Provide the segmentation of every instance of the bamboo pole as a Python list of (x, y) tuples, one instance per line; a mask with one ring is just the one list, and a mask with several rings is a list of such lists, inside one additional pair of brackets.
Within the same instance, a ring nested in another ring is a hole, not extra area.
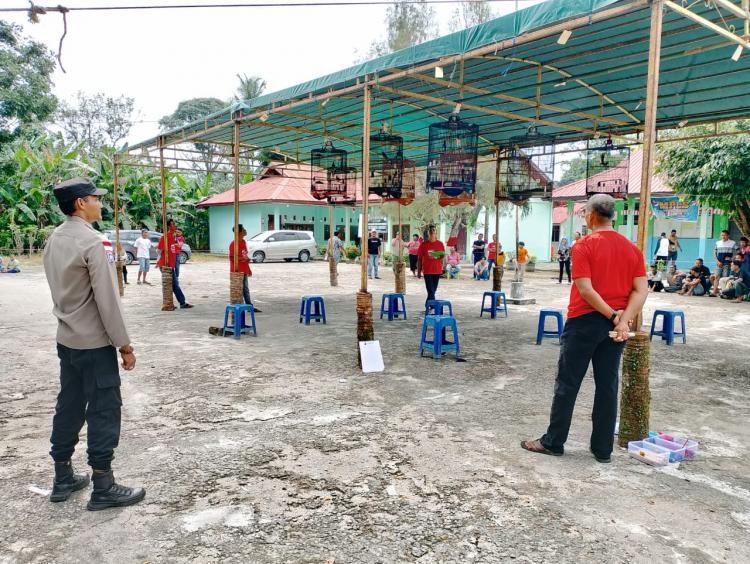
[(233, 161), (234, 173), (233, 177), (234, 191), (234, 252), (233, 261), (234, 271), (238, 273), (239, 267), (239, 242), (240, 238), (239, 227), (239, 202), (240, 180), (240, 153), (239, 149), (240, 137), (240, 121), (235, 119), (234, 126)]
[(495, 251), (496, 255), (495, 262), (495, 268), (493, 271), (493, 291), (502, 291), (502, 282), (504, 265), (500, 263), (500, 201), (499, 197), (500, 191), (500, 151), (496, 151), (496, 158), (495, 185), (495, 235), (496, 239), (495, 244)]
[[(637, 333), (636, 337), (627, 340), (623, 356), (621, 399), (621, 429), (619, 439), (620, 447), (629, 440), (643, 438), (648, 434), (650, 411), (649, 377), (650, 371), (650, 350), (647, 335), (641, 332), (642, 312), (638, 312), (633, 328)], [(644, 135), (637, 246), (645, 254), (647, 240), (651, 198), (651, 182), (653, 173), (654, 145), (656, 134), (656, 121), (663, 12), (663, 0), (654, 0), (651, 10), (651, 18)]]
[(170, 266), (170, 248), (168, 235), (167, 212), (166, 170), (165, 163), (163, 139), (159, 139), (160, 178), (162, 202), (162, 212), (163, 242), (162, 254), (163, 258), (162, 275), (162, 293), (163, 301), (161, 311), (173, 311), (175, 308), (173, 299), (172, 282), (172, 278), (173, 274)]
[(337, 264), (334, 252), (334, 238), (335, 234), (334, 225), (334, 209), (332, 205), (329, 205), (329, 237), (327, 245), (327, 252), (329, 267), (329, 281), (331, 286), (334, 287), (338, 286), (337, 269)]
[(119, 156), (116, 152), (113, 156), (113, 187), (114, 209), (115, 246), (115, 255), (117, 258), (116, 267), (119, 295), (124, 297), (124, 261), (120, 252), (121, 246), (120, 239), (119, 216), (119, 195), (118, 178)]

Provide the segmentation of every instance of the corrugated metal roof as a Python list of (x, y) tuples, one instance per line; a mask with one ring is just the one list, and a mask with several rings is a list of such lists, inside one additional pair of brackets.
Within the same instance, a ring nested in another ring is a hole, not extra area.
[[(553, 189), (553, 200), (586, 200), (586, 178)], [(630, 154), (630, 158), (628, 194), (633, 195), (640, 194), (642, 163), (643, 154), (641, 150)], [(652, 183), (651, 190), (652, 194), (657, 194), (670, 195), (674, 193), (667, 183), (666, 176), (662, 174), (655, 174), (652, 178)], [(607, 173), (606, 171), (591, 178), (605, 177)]]

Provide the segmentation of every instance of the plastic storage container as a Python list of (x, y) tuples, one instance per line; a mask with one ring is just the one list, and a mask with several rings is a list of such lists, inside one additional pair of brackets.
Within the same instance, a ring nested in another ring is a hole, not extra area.
[(659, 434), (658, 436), (645, 439), (645, 442), (651, 443), (670, 450), (670, 462), (679, 462), (685, 460), (691, 460), (696, 458), (698, 450), (698, 443), (690, 439), (663, 434)]
[(655, 466), (665, 466), (669, 464), (671, 451), (668, 449), (653, 443), (644, 441), (632, 441), (628, 443), (628, 452), (630, 456), (648, 464)]

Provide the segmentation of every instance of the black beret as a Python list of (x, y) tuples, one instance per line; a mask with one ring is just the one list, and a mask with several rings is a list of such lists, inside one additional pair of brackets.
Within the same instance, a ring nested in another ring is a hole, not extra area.
[(53, 192), (58, 202), (66, 202), (92, 195), (103, 196), (108, 192), (102, 189), (97, 189), (90, 179), (82, 177), (77, 177), (63, 182), (55, 186)]

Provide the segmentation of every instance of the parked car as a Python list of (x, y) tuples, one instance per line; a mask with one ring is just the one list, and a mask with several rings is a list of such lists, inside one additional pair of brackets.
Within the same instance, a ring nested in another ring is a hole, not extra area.
[[(136, 239), (141, 237), (141, 230), (120, 230), (120, 241), (126, 255), (125, 262), (128, 266), (135, 261), (137, 252), (133, 245)], [(157, 251), (156, 247), (162, 235), (160, 232), (153, 231), (149, 231), (149, 237), (153, 244), (150, 250), (150, 260), (157, 260), (159, 255)], [(184, 264), (191, 258), (192, 252), (190, 247), (187, 243), (183, 243), (179, 257), (180, 263)], [(109, 230), (104, 233), (110, 241), (114, 244), (115, 240), (115, 230)]]
[(305, 263), (315, 256), (317, 252), (317, 245), (312, 231), (271, 230), (260, 233), (246, 241), (248, 253), (254, 263), (260, 263), (266, 260), (284, 260), (288, 262), (295, 259)]

